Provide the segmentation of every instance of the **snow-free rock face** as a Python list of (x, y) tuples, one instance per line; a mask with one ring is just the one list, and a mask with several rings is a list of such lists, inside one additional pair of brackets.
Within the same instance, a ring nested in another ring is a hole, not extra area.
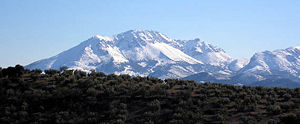
[(233, 73), (224, 66), (234, 60), (226, 54), (223, 50), (212, 45), (201, 41), (198, 39), (186, 41), (177, 40), (173, 40), (161, 33), (154, 31), (147, 31), (131, 30), (111, 37), (95, 36), (83, 42), (77, 46), (48, 59), (41, 60), (28, 65), (27, 68), (32, 69), (39, 68), (43, 70), (48, 69), (58, 69), (62, 66), (66, 66), (72, 69), (87, 71), (95, 70), (107, 73), (114, 73), (119, 74), (124, 73), (132, 75), (148, 76), (147, 75), (163, 78), (181, 78), (204, 71), (215, 73), (224, 73), (228, 74)]

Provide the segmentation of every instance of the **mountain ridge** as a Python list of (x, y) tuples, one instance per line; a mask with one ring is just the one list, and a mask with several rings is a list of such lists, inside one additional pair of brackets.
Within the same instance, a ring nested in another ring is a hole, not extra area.
[[(212, 81), (226, 83), (239, 84), (241, 81), (243, 85), (264, 86), (277, 86), (294, 88), (295, 87), (300, 87), (300, 47), (296, 46), (295, 47), (291, 47), (284, 49), (280, 49), (272, 51), (268, 51), (258, 52), (254, 54), (246, 65), (235, 73), (230, 76), (227, 80), (221, 80), (210, 78)], [(184, 78), (184, 79), (195, 80), (200, 82), (203, 81), (208, 81), (207, 74), (195, 74), (197, 75), (192, 75)]]
[[(244, 59), (235, 59), (228, 55), (224, 50), (197, 38), (192, 40), (174, 40), (159, 32), (147, 30), (130, 30), (125, 32), (111, 36), (104, 36), (96, 35), (83, 42), (78, 45), (50, 58), (37, 61), (24, 67), (31, 69), (39, 68), (43, 70), (48, 69), (58, 69), (62, 66), (67, 66), (71, 69), (80, 70), (88, 72), (92, 70), (100, 71), (106, 73), (110, 73), (121, 74), (125, 73), (135, 76), (155, 76), (163, 79), (166, 78), (182, 78), (204, 72), (210, 73), (214, 75), (214, 79), (231, 80), (234, 76), (234, 80), (245, 81), (244, 85), (268, 79), (265, 75), (279, 75), (297, 82), (300, 78), (299, 74), (300, 66), (300, 53), (299, 46), (292, 47), (282, 50), (269, 51), (259, 52), (253, 55), (250, 60)], [(273, 68), (268, 70), (267, 67)]]

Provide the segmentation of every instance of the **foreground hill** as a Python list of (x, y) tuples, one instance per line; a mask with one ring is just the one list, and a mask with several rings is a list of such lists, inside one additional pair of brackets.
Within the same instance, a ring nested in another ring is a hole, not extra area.
[(200, 84), (190, 81), (171, 79), (162, 80), (157, 78), (141, 77), (131, 77), (128, 75), (119, 75), (99, 73), (93, 72), (87, 75), (85, 72), (71, 70), (62, 72), (54, 70), (46, 70), (45, 74), (41, 74), (41, 70), (26, 70), (21, 66), (17, 66), (4, 69), (0, 69), (0, 123), (192, 123), (228, 123), (232, 124), (237, 123), (280, 123), (293, 124), (300, 123), (300, 89), (252, 87), (207, 83)]

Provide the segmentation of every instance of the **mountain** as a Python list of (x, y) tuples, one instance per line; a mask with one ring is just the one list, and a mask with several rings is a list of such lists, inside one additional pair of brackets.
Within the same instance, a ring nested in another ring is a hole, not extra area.
[(169, 38), (165, 35), (156, 31), (140, 30), (132, 30), (108, 37), (105, 37), (97, 35), (89, 39), (70, 49), (50, 58), (37, 61), (25, 67), (31, 69), (39, 68), (43, 70), (48, 69), (58, 69), (62, 66), (66, 66), (70, 69), (76, 69), (88, 72), (92, 70), (100, 71), (106, 73), (114, 73), (119, 74), (123, 73), (133, 75), (138, 75), (145, 76), (149, 75), (161, 78), (181, 78), (201, 72), (219, 73), (228, 76), (233, 72), (226, 66), (234, 60), (221, 49), (197, 39), (193, 40), (174, 40)]
[[(31, 69), (39, 68), (43, 70), (48, 69), (58, 69), (63, 66), (67, 66), (70, 69), (74, 69), (89, 72), (93, 70), (106, 73), (125, 74), (136, 76), (154, 76), (160, 78), (181, 78), (199, 81), (208, 81), (244, 85), (282, 86), (285, 87), (298, 87), (300, 83), (300, 47), (292, 47), (280, 50), (259, 52), (253, 55), (250, 60), (246, 59), (236, 59), (231, 57), (222, 49), (199, 39), (187, 40), (174, 40), (159, 32), (146, 30), (131, 30), (116, 35), (107, 37), (96, 35), (74, 47), (55, 56), (35, 62), (24, 67)], [(282, 81), (289, 82), (289, 85), (282, 83)]]
[(289, 79), (296, 82), (300, 82), (300, 47), (289, 47), (291, 48), (277, 50), (273, 51), (266, 51), (257, 53), (252, 56), (249, 63), (241, 69), (239, 70), (238, 74), (242, 76), (238, 78), (243, 77), (239, 80), (244, 80), (243, 78), (248, 78), (251, 73), (252, 80), (252, 82), (278, 78), (279, 79)]
[[(210, 79), (217, 82), (226, 83), (230, 82), (234, 84), (240, 83), (248, 85), (259, 86), (270, 86), (293, 87), (300, 87), (300, 47), (289, 47), (291, 48), (277, 50), (273, 51), (266, 51), (257, 53), (252, 56), (249, 62), (240, 69), (235, 73), (230, 76), (227, 80), (217, 80), (211, 77), (217, 77), (210, 75)], [(207, 78), (203, 78), (203, 75), (195, 74), (197, 75), (192, 75), (185, 78), (185, 79), (201, 81), (204, 79), (204, 81), (207, 81)], [(236, 63), (234, 62), (240, 60), (235, 60), (230, 63)], [(231, 68), (231, 65), (228, 66)], [(230, 69), (233, 70), (235, 69)]]

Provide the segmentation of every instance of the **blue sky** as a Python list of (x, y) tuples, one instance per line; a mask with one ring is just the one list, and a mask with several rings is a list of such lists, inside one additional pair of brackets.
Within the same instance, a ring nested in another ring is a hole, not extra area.
[(199, 38), (222, 48), (231, 56), (237, 58), (249, 58), (256, 52), (267, 50), (283, 49), (288, 47), (300, 45), (300, 0), (293, 0), (204, 0), (118, 0), (16, 0), (0, 0), (0, 67), (6, 67), (18, 64), (26, 65), (37, 60), (50, 57), (79, 44), (81, 42), (95, 35), (100, 35), (109, 36), (133, 29), (146, 30), (155, 30), (165, 34), (173, 39), (190, 39)]

